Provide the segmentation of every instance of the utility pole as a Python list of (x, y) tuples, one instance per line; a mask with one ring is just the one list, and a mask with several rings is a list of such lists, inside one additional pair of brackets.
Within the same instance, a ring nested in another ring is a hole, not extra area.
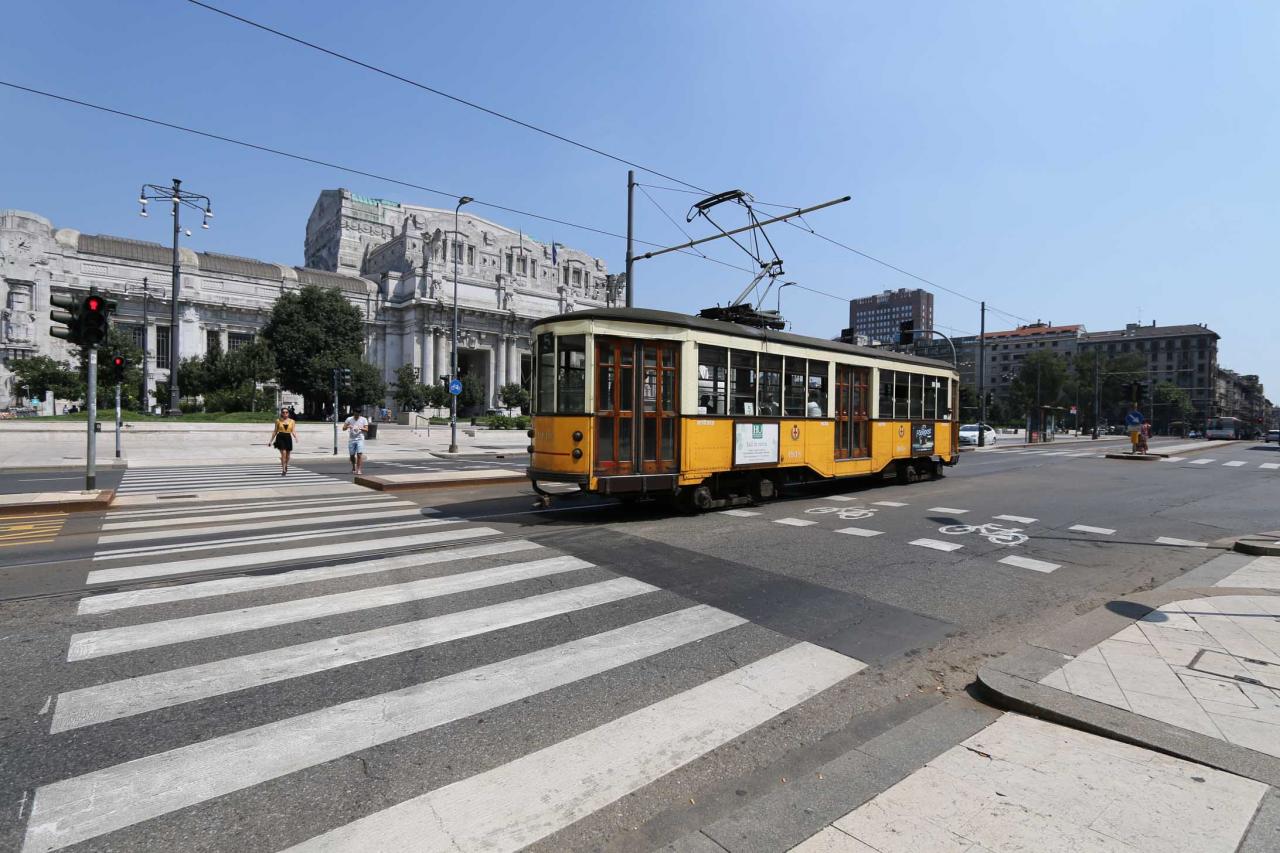
[(634, 206), (635, 170), (629, 170), (627, 188), (627, 216), (625, 278), (626, 294), (625, 305), (629, 308), (633, 307), (633, 272), (634, 262), (633, 239)]
[(181, 189), (181, 179), (173, 178), (171, 187), (144, 184), (138, 199), (142, 207), (140, 215), (147, 218), (147, 203), (152, 200), (169, 201), (172, 205), (173, 230), (172, 243), (172, 282), (170, 334), (169, 416), (181, 415), (179, 399), (178, 372), (180, 357), (179, 299), (181, 275), (179, 243), (181, 233), (180, 212), (184, 204), (202, 213), (202, 228), (207, 230), (209, 219), (213, 217), (210, 199), (206, 196)]
[(149, 323), (149, 290), (148, 277), (143, 278), (143, 307), (142, 324), (143, 328), (142, 351), (143, 355), (142, 372), (141, 405), (144, 412), (149, 414), (151, 410), (149, 394), (150, 372)]
[(122, 455), (121, 448), (121, 429), (122, 425), (121, 404), (121, 384), (117, 381), (115, 389), (115, 458), (119, 459)]
[(93, 491), (96, 487), (96, 437), (95, 433), (97, 410), (97, 354), (98, 348), (95, 344), (87, 347), (87, 427), (86, 483), (85, 491)]
[(1100, 400), (1100, 359), (1101, 353), (1100, 349), (1095, 348), (1094, 353), (1094, 407), (1093, 430), (1092, 438), (1095, 440), (1099, 438)]
[(978, 361), (977, 370), (979, 405), (978, 447), (985, 447), (985, 423), (987, 416), (985, 385), (985, 301), (981, 301), (980, 306), (980, 330), (978, 346)]
[[(458, 325), (459, 321), (458, 278), (459, 250), (462, 245), (459, 232), (459, 211), (462, 206), (475, 200), (471, 196), (461, 196), (455, 207), (455, 226), (451, 248), (453, 255), (453, 301), (451, 345), (451, 384), (458, 374)], [(457, 435), (457, 421), (458, 395), (451, 393), (450, 442), (449, 453), (456, 454), (458, 450)]]
[(339, 368), (334, 368), (332, 373), (333, 389), (333, 455), (338, 455), (338, 417), (339, 405), (338, 384)]

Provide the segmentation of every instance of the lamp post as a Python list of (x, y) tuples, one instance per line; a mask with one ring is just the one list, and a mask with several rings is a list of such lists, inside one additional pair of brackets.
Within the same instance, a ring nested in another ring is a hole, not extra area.
[[(202, 228), (207, 230), (212, 217), (211, 200), (206, 196), (181, 189), (181, 179), (173, 178), (171, 187), (147, 184), (140, 190), (138, 201), (141, 205), (140, 216), (148, 217), (147, 205), (149, 201), (169, 201), (172, 205), (173, 228), (172, 245), (172, 281), (170, 337), (169, 416), (180, 415), (178, 375), (180, 344), (178, 309), (180, 290), (180, 267), (179, 242), (181, 231), (180, 212), (184, 205), (202, 213)], [(190, 237), (190, 230), (185, 233)]]
[[(455, 208), (455, 226), (451, 248), (453, 255), (453, 305), (451, 347), (451, 381), (458, 378), (458, 334), (459, 314), (458, 291), (458, 249), (460, 245), (459, 235), (459, 211), (462, 206), (475, 200), (471, 196), (461, 196)], [(450, 431), (451, 437), (449, 453), (458, 453), (457, 434), (457, 421), (458, 395), (450, 393), (451, 402)]]

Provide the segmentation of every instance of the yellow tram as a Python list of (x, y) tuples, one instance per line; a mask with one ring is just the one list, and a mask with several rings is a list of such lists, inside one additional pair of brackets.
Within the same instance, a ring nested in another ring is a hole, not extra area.
[(931, 359), (663, 311), (614, 307), (549, 317), (534, 324), (534, 378), (529, 477), (542, 496), (541, 482), (576, 483), (585, 491), (628, 498), (647, 496), (673, 500), (693, 510), (767, 500), (784, 484), (850, 477), (892, 476), (904, 483), (935, 476), (958, 459), (958, 376), (951, 365)]

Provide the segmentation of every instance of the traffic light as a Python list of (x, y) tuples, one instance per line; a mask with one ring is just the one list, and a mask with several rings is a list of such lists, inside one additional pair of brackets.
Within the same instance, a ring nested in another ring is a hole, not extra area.
[(107, 339), (110, 328), (110, 316), (117, 306), (116, 301), (108, 299), (94, 288), (90, 288), (89, 294), (83, 299), (79, 316), (81, 329), (80, 342), (85, 346), (96, 346)]
[(352, 375), (352, 371), (348, 368), (339, 368), (339, 375), (341, 380), (344, 385), (348, 385), (351, 383)]
[(115, 383), (119, 384), (123, 382), (127, 368), (127, 361), (124, 356), (117, 354), (113, 354), (111, 361), (113, 379)]
[(78, 344), (82, 342), (82, 326), (80, 314), (81, 304), (77, 298), (69, 294), (59, 294), (55, 293), (50, 295), (50, 302), (55, 308), (64, 310), (54, 310), (50, 312), (50, 319), (61, 326), (55, 325), (50, 328), (50, 334), (54, 337), (66, 340), (72, 343)]
[(912, 320), (903, 321), (899, 324), (900, 330), (899, 345), (909, 345), (913, 343), (914, 337), (913, 331), (915, 326)]

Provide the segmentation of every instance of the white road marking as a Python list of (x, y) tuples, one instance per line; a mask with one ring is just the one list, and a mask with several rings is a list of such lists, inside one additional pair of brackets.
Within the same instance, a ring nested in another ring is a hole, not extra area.
[(792, 518), (783, 518), (779, 519), (775, 519), (774, 523), (792, 526), (802, 527), (817, 524), (815, 521)]
[(889, 507), (904, 507), (909, 505), (907, 503), (892, 501), (874, 501), (873, 505)]
[(1071, 451), (1049, 451), (1047, 452), (1043, 452), (1043, 455), (1052, 456), (1065, 456), (1071, 454)]
[(268, 543), (289, 542), (299, 540), (328, 538), (372, 531), (385, 531), (439, 526), (460, 523), (464, 519), (447, 517), (424, 518), (420, 520), (348, 526), (324, 531), (306, 531), (283, 534), (272, 534), (232, 537), (189, 543), (127, 548), (115, 548), (95, 553), (93, 561), (112, 560), (143, 556), (157, 556), (172, 553), (190, 553), (196, 551)]
[(1223, 462), (1223, 467), (1241, 467), (1247, 464), (1246, 462), (1242, 461), (1229, 461), (1224, 463)]
[(197, 599), (390, 571), (405, 568), (417, 568), (439, 563), (539, 549), (541, 545), (525, 540), (509, 540), (462, 547), (402, 555), (279, 573), (226, 578), (178, 585), (95, 595), (80, 600), (77, 612), (81, 615), (100, 613), (141, 606)]
[(1280, 463), (1261, 463), (1259, 467), (1263, 469), (1274, 470), (1280, 469)]
[(1070, 453), (1068, 458), (1079, 458), (1090, 457), (1094, 455), (1091, 451), (1087, 452), (1080, 452)]
[[(363, 522), (379, 519), (383, 520), (425, 518), (415, 507), (410, 509), (370, 507), (376, 511), (353, 514), (344, 509), (339, 512), (285, 520), (273, 523), (258, 521), (235, 523), (217, 523), (196, 527), (167, 530), (143, 530), (99, 536), (98, 545), (165, 539), (266, 529), (279, 530), (298, 528), (314, 525), (324, 525), (331, 530), (335, 524), (354, 521)], [(183, 523), (192, 524), (205, 519), (184, 519)], [(184, 543), (179, 550), (187, 550), (188, 543)], [(173, 523), (173, 519), (164, 520)]]
[(1209, 458), (1202, 458), (1191, 461), (1189, 464), (1198, 465), (1204, 465), (1209, 464), (1214, 462), (1216, 460)]
[(948, 507), (933, 507), (926, 510), (929, 512), (936, 512), (951, 515), (956, 515), (968, 513), (968, 510)]
[[(262, 509), (219, 515), (203, 506), (198, 512), (191, 512), (190, 508), (181, 513), (159, 518), (151, 518), (129, 521), (107, 522), (102, 525), (102, 531), (133, 530), (178, 526), (196, 523), (212, 524), (261, 519), (275, 519), (294, 516), (319, 515), (336, 512), (361, 514), (362, 518), (370, 517), (362, 514), (374, 510), (387, 510), (389, 505), (385, 502), (366, 503), (344, 498), (342, 506), (325, 505), (312, 507), (296, 507), (290, 504), (286, 508), (277, 503), (273, 509)], [(394, 500), (394, 506), (405, 510), (417, 508), (413, 503)]]
[(1060, 565), (1020, 556), (1009, 556), (998, 560), (999, 563), (1033, 571), (1044, 573), (1050, 573), (1061, 567)]
[(871, 537), (881, 535), (883, 531), (879, 531), (855, 527), (848, 527), (834, 531), (838, 533), (846, 534), (861, 537)]
[(416, 601), (589, 568), (592, 564), (574, 557), (561, 556), (540, 560), (513, 564), (433, 578), (217, 612), (75, 634), (70, 639), (68, 661), (74, 661), (254, 630), (312, 619)]
[[(347, 755), (593, 676), (712, 635), (744, 623), (745, 619), (702, 605), (399, 690), (352, 701), (133, 760), (40, 787), (36, 792), (25, 840), (24, 853), (55, 850)], [(767, 683), (757, 682), (750, 685), (767, 696)]]
[(848, 502), (856, 500), (856, 498), (843, 495), (832, 495), (826, 497), (825, 500), (840, 502)]
[(757, 511), (738, 509), (730, 509), (728, 510), (723, 510), (721, 514), (737, 517), (752, 517), (761, 515), (761, 512)]
[[(257, 500), (244, 502), (184, 504), (180, 507), (167, 507), (160, 509), (122, 510), (111, 510), (108, 517), (112, 520), (175, 516), (194, 516), (200, 513), (232, 512), (277, 507), (308, 507), (339, 503), (353, 504), (357, 499), (362, 504), (400, 505), (408, 507), (415, 504), (384, 494), (372, 492), (366, 495), (344, 495), (333, 497), (298, 499), (274, 499), (266, 501)], [(112, 525), (104, 525), (105, 530)]]
[(940, 551), (948, 552), (963, 548), (960, 544), (924, 538), (913, 540), (908, 544)]
[(1208, 543), (1169, 537), (1160, 537), (1155, 540), (1156, 544), (1170, 545), (1192, 547), (1207, 547)]
[(1026, 517), (1013, 515), (997, 515), (992, 517), (997, 520), (1002, 520), (1025, 524), (1030, 524), (1036, 522), (1038, 519), (1030, 517)]
[(493, 528), (481, 527), (460, 529), (379, 539), (358, 539), (303, 548), (286, 548), (276, 551), (255, 551), (243, 553), (96, 570), (89, 572), (86, 583), (92, 585), (214, 570), (228, 570), (248, 566), (263, 568), (279, 563), (298, 563), (306, 560), (331, 558), (377, 550), (417, 546), (499, 535), (499, 531)]
[(1117, 531), (1114, 529), (1077, 524), (1069, 527), (1068, 530), (1080, 532), (1091, 533), (1103, 535), (1112, 535)]
[(426, 853), (452, 853), (459, 850), (517, 851), (599, 810), (743, 734), (865, 668), (861, 662), (804, 642), (744, 667), (541, 750), (380, 811), (290, 848), (289, 853), (336, 853), (353, 850), (414, 850)]
[(547, 593), (513, 601), (257, 653), (240, 656), (61, 693), (50, 731), (54, 733), (237, 691), (511, 627), (652, 592), (659, 588), (630, 578), (618, 579)]

